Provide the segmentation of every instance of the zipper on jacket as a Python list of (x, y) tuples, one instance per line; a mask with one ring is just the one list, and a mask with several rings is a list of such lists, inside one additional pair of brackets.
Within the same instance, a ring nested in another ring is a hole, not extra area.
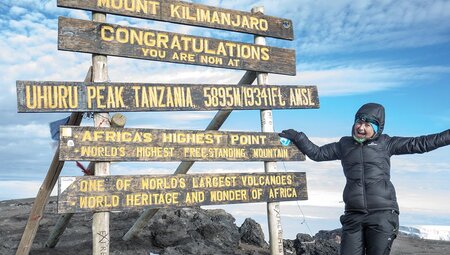
[(368, 211), (367, 206), (366, 192), (365, 187), (365, 175), (364, 158), (363, 149), (364, 144), (361, 143), (360, 145), (361, 147), (361, 157), (362, 163), (361, 180), (363, 200), (363, 209), (366, 211)]

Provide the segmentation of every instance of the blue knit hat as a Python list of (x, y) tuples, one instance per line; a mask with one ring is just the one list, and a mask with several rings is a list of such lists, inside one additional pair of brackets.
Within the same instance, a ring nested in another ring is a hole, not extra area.
[(375, 123), (369, 122), (371, 125), (373, 129), (375, 134), (378, 132), (378, 125)]

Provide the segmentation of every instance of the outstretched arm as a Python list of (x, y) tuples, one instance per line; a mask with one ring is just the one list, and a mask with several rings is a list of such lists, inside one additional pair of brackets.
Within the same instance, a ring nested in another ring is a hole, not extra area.
[(284, 130), (282, 133), (278, 133), (280, 137), (284, 137), (292, 141), (300, 151), (308, 156), (311, 160), (318, 161), (324, 161), (335, 160), (340, 159), (340, 151), (338, 143), (333, 143), (327, 144), (323, 146), (318, 146), (309, 140), (307, 136), (302, 132), (298, 132), (292, 129)]
[(411, 154), (428, 152), (433, 150), (450, 144), (450, 129), (440, 133), (428, 135), (417, 137), (392, 137), (389, 143), (389, 150), (392, 155)]

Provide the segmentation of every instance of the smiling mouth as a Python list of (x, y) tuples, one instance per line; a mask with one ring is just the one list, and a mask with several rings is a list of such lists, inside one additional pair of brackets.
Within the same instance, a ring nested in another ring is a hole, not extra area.
[(356, 136), (362, 138), (366, 136), (366, 132), (357, 130), (356, 132)]

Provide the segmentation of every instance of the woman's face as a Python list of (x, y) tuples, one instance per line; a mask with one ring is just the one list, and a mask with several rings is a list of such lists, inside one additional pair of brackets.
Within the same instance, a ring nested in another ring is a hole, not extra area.
[(360, 120), (356, 121), (353, 128), (354, 136), (355, 136), (360, 139), (367, 139), (365, 140), (372, 138), (375, 134), (374, 130), (371, 124), (371, 123)]

